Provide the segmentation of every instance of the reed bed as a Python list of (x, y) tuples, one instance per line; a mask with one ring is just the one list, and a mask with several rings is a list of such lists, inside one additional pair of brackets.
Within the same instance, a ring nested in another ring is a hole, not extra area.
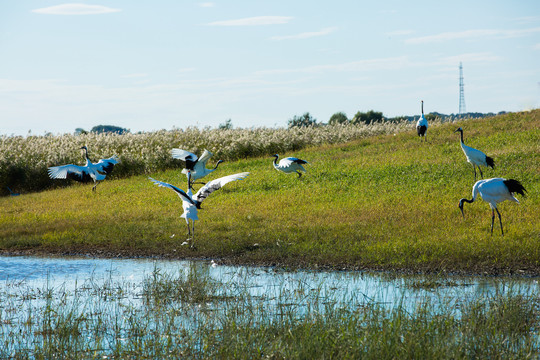
[(8, 283), (9, 291), (1, 289), (4, 300), (0, 309), (0, 359), (178, 359), (224, 358), (245, 359), (315, 359), (338, 358), (389, 359), (402, 358), (447, 359), (488, 358), (497, 359), (534, 359), (540, 356), (540, 300), (537, 287), (526, 293), (510, 290), (477, 295), (473, 297), (402, 299), (391, 306), (368, 299), (357, 293), (335, 294), (330, 285), (307, 286), (300, 280), (292, 284), (280, 284), (271, 294), (251, 295), (248, 288), (253, 285), (249, 272), (226, 281), (210, 277), (206, 268), (195, 264), (188, 271), (175, 275), (166, 274), (157, 269), (140, 283), (107, 279), (89, 279), (72, 289), (61, 287), (28, 287), (21, 283)]
[(199, 154), (206, 148), (214, 154), (214, 161), (220, 159), (230, 161), (246, 158), (299, 150), (309, 146), (340, 143), (376, 135), (396, 133), (411, 129), (414, 124), (406, 122), (385, 122), (366, 125), (335, 125), (284, 129), (280, 128), (215, 129), (190, 127), (184, 130), (179, 129), (133, 134), (122, 134), (92, 133), (76, 135), (71, 134), (35, 136), (0, 136), (0, 195), (9, 195), (8, 187), (16, 192), (31, 192), (44, 190), (56, 186), (65, 186), (69, 182), (49, 180), (46, 167), (67, 164), (84, 164), (79, 148), (84, 145), (88, 147), (90, 156), (94, 162), (117, 154), (121, 163), (116, 166), (110, 178), (118, 178), (141, 174), (147, 174), (180, 166), (180, 161), (171, 158), (171, 148), (178, 147)]

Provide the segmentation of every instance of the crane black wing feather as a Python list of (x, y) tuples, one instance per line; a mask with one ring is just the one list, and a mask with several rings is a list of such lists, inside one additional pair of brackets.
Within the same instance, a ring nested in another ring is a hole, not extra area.
[(149, 178), (154, 184), (159, 186), (168, 188), (174, 191), (184, 200), (191, 203), (191, 204), (196, 205), (194, 201), (188, 195), (185, 191), (171, 184), (156, 180), (152, 178)]
[(507, 188), (510, 193), (516, 193), (525, 196), (526, 189), (524, 187), (518, 180), (513, 179), (509, 179), (503, 181)]
[(81, 166), (70, 164), (65, 165), (50, 167), (48, 169), (48, 173), (51, 179), (69, 179), (81, 182), (86, 182), (92, 180), (88, 168)]

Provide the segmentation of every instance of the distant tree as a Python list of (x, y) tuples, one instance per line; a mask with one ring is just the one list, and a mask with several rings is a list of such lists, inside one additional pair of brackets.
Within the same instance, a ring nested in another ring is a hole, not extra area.
[(331, 125), (340, 124), (344, 124), (349, 122), (349, 121), (345, 113), (343, 112), (337, 112), (331, 116), (328, 123)]
[(378, 112), (371, 110), (370, 110), (366, 113), (358, 111), (355, 115), (351, 121), (351, 123), (356, 124), (371, 124), (369, 123), (379, 122), (383, 121), (383, 114), (382, 112)]
[(75, 135), (80, 135), (89, 133), (87, 131), (81, 128), (76, 128), (75, 131)]
[(304, 127), (317, 126), (317, 120), (310, 115), (308, 111), (301, 116), (296, 116), (296, 115), (291, 119), (288, 122), (288, 126), (289, 128), (298, 127)]
[(224, 123), (221, 123), (218, 127), (218, 129), (224, 130), (228, 130), (233, 129), (232, 121), (233, 120), (229, 119)]
[(94, 126), (91, 130), (91, 132), (102, 133), (112, 133), (123, 134), (131, 132), (127, 129), (116, 126), (110, 125), (97, 125), (99, 126)]
[(432, 121), (436, 120), (437, 116), (436, 114), (430, 113), (426, 115), (425, 114), (426, 120), (431, 121)]
[(386, 121), (390, 122), (395, 123), (406, 121), (410, 120), (409, 119), (409, 117), (404, 115), (403, 116), (399, 116), (391, 118), (386, 119)]

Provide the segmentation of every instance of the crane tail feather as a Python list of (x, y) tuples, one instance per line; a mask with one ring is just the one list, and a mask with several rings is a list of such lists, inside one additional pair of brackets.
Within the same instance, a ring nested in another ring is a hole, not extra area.
[(488, 156), (486, 156), (486, 161), (487, 165), (493, 169), (495, 165), (494, 160), (494, 159)]
[(524, 198), (526, 190), (522, 184), (517, 180), (511, 179), (507, 179), (509, 180), (504, 180), (505, 185), (508, 189), (510, 193), (516, 193), (522, 195)]

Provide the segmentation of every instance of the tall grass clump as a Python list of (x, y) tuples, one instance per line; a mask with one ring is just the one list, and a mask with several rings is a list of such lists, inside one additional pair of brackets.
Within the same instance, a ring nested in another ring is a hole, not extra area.
[(190, 127), (186, 129), (164, 130), (160, 131), (134, 134), (99, 133), (32, 136), (0, 136), (0, 195), (9, 195), (8, 187), (17, 192), (32, 192), (47, 189), (57, 184), (64, 185), (66, 181), (54, 181), (48, 178), (47, 167), (71, 163), (76, 164), (84, 164), (79, 148), (85, 144), (93, 161), (116, 155), (121, 159), (110, 177), (125, 177), (138, 174), (147, 174), (179, 166), (180, 162), (171, 158), (171, 148), (178, 147), (200, 154), (205, 148), (214, 153), (214, 159), (233, 160), (298, 150), (310, 146), (339, 143), (374, 135), (396, 133), (410, 128), (411, 124), (404, 122), (387, 122), (367, 125), (339, 125), (285, 129), (279, 128), (214, 129)]

